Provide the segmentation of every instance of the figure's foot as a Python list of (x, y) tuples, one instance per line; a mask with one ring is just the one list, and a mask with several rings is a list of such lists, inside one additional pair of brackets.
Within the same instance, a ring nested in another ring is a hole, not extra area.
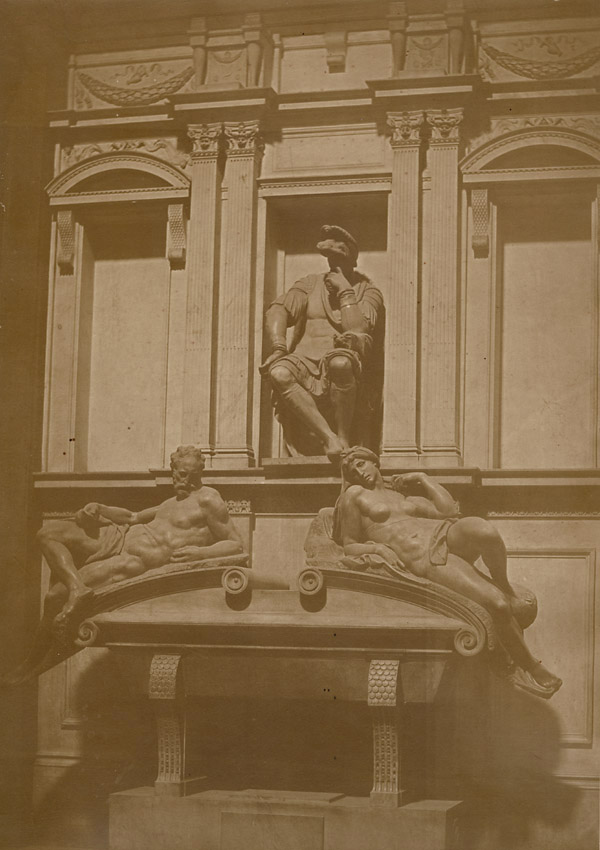
[(537, 670), (535, 675), (530, 671), (526, 671), (521, 668), (517, 668), (508, 678), (514, 686), (532, 695), (545, 699), (549, 699), (558, 691), (562, 684), (562, 680), (547, 671), (540, 663), (537, 667), (542, 667), (544, 674)]
[(530, 671), (537, 684), (546, 689), (552, 689), (552, 693), (554, 693), (559, 689), (562, 684), (562, 680), (547, 670), (541, 662), (537, 662), (539, 663)]
[(337, 436), (332, 434), (331, 438), (324, 444), (324, 452), (330, 461), (335, 464), (339, 463), (342, 454), (344, 450), (344, 447), (341, 441)]

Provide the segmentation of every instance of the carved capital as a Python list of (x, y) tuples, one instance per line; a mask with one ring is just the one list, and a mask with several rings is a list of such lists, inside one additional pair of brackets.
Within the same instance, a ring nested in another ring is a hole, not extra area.
[(488, 190), (484, 188), (471, 189), (472, 228), (472, 246), (475, 258), (486, 258), (489, 254), (489, 207)]
[(416, 111), (407, 111), (395, 113), (388, 113), (387, 122), (388, 126), (392, 128), (392, 135), (390, 141), (393, 148), (398, 148), (408, 146), (419, 146), (421, 142), (421, 134), (424, 121), (424, 113), (418, 110)]
[(431, 128), (431, 144), (458, 144), (459, 140), (459, 126), (463, 118), (464, 112), (463, 108), (453, 108), (451, 109), (440, 109), (428, 110), (426, 114), (427, 122)]
[(75, 226), (73, 210), (59, 210), (56, 217), (58, 234), (57, 261), (61, 275), (67, 275), (73, 274), (74, 268), (75, 236)]
[(221, 137), (222, 137), (223, 126), (220, 122), (210, 124), (190, 125), (187, 132), (189, 137), (192, 141), (192, 160), (208, 159), (212, 158), (216, 159), (219, 153)]
[(258, 121), (248, 121), (244, 122), (226, 122), (224, 125), (224, 132), (227, 149), (227, 155), (237, 157), (253, 157), (262, 154), (264, 147), (264, 142), (260, 133), (260, 125)]

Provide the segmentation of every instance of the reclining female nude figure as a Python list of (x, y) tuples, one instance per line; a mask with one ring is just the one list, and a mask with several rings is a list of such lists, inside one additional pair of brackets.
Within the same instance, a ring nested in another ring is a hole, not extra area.
[[(378, 555), (391, 567), (403, 568), (413, 574), (449, 588), (478, 603), (491, 614), (501, 641), (512, 662), (511, 679), (516, 686), (548, 699), (560, 688), (562, 681), (533, 657), (524, 640), (523, 633), (512, 610), (520, 603), (508, 580), (506, 548), (500, 534), (488, 521), (478, 517), (458, 518), (459, 507), (445, 488), (434, 482), (423, 472), (413, 472), (394, 477), (391, 489), (385, 484), (379, 469), (379, 459), (374, 453), (362, 447), (353, 447), (342, 458), (343, 491), (336, 506), (334, 520), (334, 538), (347, 556)], [(490, 578), (474, 566), (480, 556), (489, 571)], [(423, 496), (406, 495), (406, 489), (422, 489)]]

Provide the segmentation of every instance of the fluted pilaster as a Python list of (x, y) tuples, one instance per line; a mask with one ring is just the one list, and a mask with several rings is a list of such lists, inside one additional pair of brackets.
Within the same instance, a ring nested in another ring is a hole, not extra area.
[(418, 275), (420, 203), (420, 159), (421, 133), (424, 117), (421, 111), (388, 113), (388, 124), (392, 129), (391, 144), (393, 149), (392, 188), (390, 197), (388, 241), (389, 261), (389, 288), (386, 300), (386, 319), (385, 398), (383, 436), (383, 455), (403, 462), (417, 456), (417, 334), (419, 280)]
[(431, 132), (428, 164), (431, 181), (431, 213), (429, 219), (430, 226), (424, 237), (429, 243), (429, 265), (423, 287), (422, 312), (422, 373), (421, 446), (426, 459), (433, 458), (432, 463), (457, 461), (460, 454), (459, 441), (459, 394), (457, 364), (459, 345), (459, 332), (457, 307), (459, 303), (458, 246), (458, 177), (459, 129), (463, 114), (462, 108), (428, 110), (426, 116)]
[(227, 150), (227, 164), (226, 168), (227, 200), (223, 234), (224, 246), (219, 307), (217, 402), (216, 423), (215, 463), (227, 467), (253, 464), (251, 403), (254, 372), (252, 361), (254, 332), (253, 325), (255, 230), (256, 180), (263, 149), (258, 120), (237, 123), (225, 123), (224, 128)]
[(183, 402), (182, 442), (195, 442), (209, 452), (211, 442), (211, 380), (213, 364), (212, 316), (214, 291), (216, 284), (216, 266), (220, 196), (218, 160), (222, 133), (222, 123), (190, 125), (187, 132), (193, 143), (190, 215), (190, 237), (188, 271), (185, 343), (185, 368)]

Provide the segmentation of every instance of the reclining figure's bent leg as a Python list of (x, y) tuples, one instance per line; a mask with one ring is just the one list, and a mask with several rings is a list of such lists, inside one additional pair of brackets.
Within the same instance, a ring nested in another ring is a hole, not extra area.
[(508, 580), (507, 573), (507, 557), (505, 544), (501, 536), (495, 527), (485, 519), (477, 517), (466, 517), (458, 520), (448, 529), (447, 540), (449, 551), (470, 564), (474, 564), (480, 556), (488, 569), (493, 580), (502, 591), (512, 596), (514, 592)]
[(555, 692), (563, 682), (543, 666), (541, 662), (533, 657), (524, 640), (523, 633), (513, 617), (509, 600), (506, 595), (477, 572), (471, 564), (451, 553), (445, 565), (432, 565), (428, 568), (427, 576), (430, 580), (448, 587), (480, 604), (491, 614), (502, 642), (516, 664), (528, 672), (542, 689), (546, 689), (548, 696)]

